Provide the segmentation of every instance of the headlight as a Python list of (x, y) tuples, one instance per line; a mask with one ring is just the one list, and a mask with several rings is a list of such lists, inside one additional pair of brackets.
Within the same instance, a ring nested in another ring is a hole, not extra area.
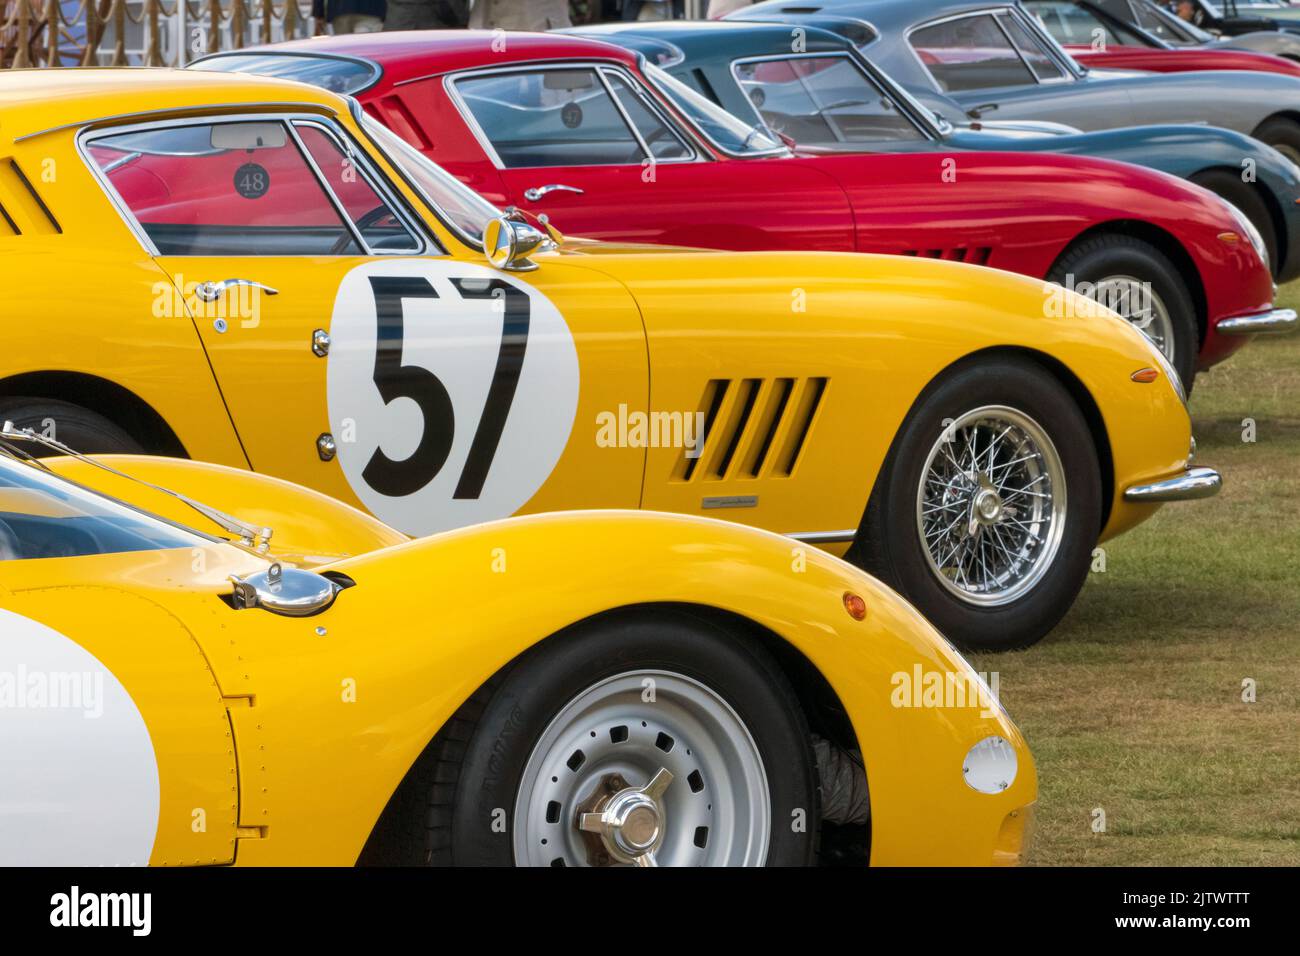
[(981, 740), (970, 749), (963, 762), (962, 770), (965, 781), (973, 789), (984, 794), (995, 794), (1003, 792), (1014, 783), (1018, 770), (1018, 759), (1015, 749), (1004, 737), (990, 736)]
[(1261, 260), (1266, 266), (1271, 267), (1266, 246), (1260, 232), (1244, 213), (1229, 202), (1229, 207), (1239, 228), (1247, 237)]

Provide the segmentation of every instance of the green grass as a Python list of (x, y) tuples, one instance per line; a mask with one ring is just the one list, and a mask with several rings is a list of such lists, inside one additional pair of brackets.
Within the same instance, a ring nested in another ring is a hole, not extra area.
[[(1300, 865), (1300, 335), (1256, 341), (1197, 381), (1191, 404), (1200, 461), (1224, 473), (1224, 490), (1213, 500), (1167, 505), (1151, 521), (1106, 545), (1107, 570), (1093, 574), (1064, 623), (1040, 644), (1022, 653), (977, 656), (976, 669), (999, 671), (1002, 699), (1027, 736), (1038, 763), (1040, 794), (1031, 864), (1187, 865)], [(1300, 308), (1300, 282), (1282, 289), (1281, 303)], [(1242, 702), (1242, 681), (1256, 681), (1257, 702)], [(1105, 810), (1106, 832), (1093, 832), (1093, 808)], [(1245, 418), (1256, 421), (1256, 442), (1242, 442)]]

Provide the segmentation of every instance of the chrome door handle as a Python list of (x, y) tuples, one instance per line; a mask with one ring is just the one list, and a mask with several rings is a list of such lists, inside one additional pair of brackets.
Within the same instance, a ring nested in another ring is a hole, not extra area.
[(562, 191), (568, 192), (580, 195), (584, 193), (582, 189), (561, 184), (550, 184), (545, 186), (528, 188), (524, 192), (524, 197), (531, 202), (535, 202), (551, 192)]
[(278, 290), (256, 281), (237, 278), (215, 281), (209, 281), (198, 284), (195, 288), (195, 294), (203, 302), (213, 302), (229, 289), (237, 287), (249, 287), (258, 289), (269, 295), (278, 295)]

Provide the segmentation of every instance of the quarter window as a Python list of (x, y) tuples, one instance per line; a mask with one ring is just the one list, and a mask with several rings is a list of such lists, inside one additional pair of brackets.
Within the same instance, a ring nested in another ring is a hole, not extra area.
[(900, 113), (891, 99), (848, 59), (840, 56), (800, 57), (736, 63), (733, 68), (738, 83), (768, 127), (803, 144), (813, 145), (843, 142), (906, 141), (923, 140), (924, 136), (908, 117)]
[(1054, 80), (1062, 78), (1064, 74), (1037, 39), (1023, 23), (1011, 16), (1003, 16), (998, 19), (1011, 38), (1016, 48), (1040, 80)]
[(512, 72), (459, 79), (455, 87), (504, 166), (508, 168), (638, 164), (646, 157), (643, 148), (594, 68), (569, 68), (563, 69)]
[(943, 91), (954, 92), (1033, 84), (1036, 79), (991, 15), (983, 14), (947, 21), (913, 31), (909, 40), (918, 57)]
[(373, 251), (402, 253), (417, 252), (422, 249), (421, 242), (404, 225), (392, 208), (379, 194), (353, 151), (345, 151), (333, 134), (314, 123), (294, 123), (305, 147), (369, 249)]
[(657, 160), (675, 160), (689, 158), (690, 150), (671, 128), (663, 121), (623, 79), (615, 74), (605, 73), (606, 77), (618, 100), (652, 155)]
[(279, 121), (250, 121), (166, 127), (95, 138), (88, 145), (88, 151), (162, 256), (224, 256), (358, 254), (362, 252), (285, 124)]

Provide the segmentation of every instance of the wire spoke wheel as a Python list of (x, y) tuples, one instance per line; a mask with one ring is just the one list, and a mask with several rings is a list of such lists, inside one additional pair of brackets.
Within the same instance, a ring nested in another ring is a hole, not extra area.
[(1143, 282), (1129, 275), (1116, 275), (1107, 277), (1097, 282), (1095, 288), (1095, 298), (1098, 303), (1118, 313), (1149, 338), (1171, 363), (1175, 362), (1175, 337), (1172, 319), (1168, 307), (1149, 282)]
[(1060, 547), (1066, 515), (1066, 481), (1060, 457), (1045, 430), (1025, 414), (1006, 406), (984, 406), (957, 417), (934, 444), (924, 466), (917, 494), (917, 525), (930, 569), (944, 587), (964, 601), (983, 607), (1011, 603), (1032, 589), (1048, 571)]
[(525, 766), (516, 799), (512, 835), (515, 861), (524, 866), (762, 866), (766, 861), (771, 828), (771, 799), (762, 759), (753, 737), (733, 708), (711, 688), (687, 676), (666, 671), (640, 670), (611, 677), (585, 690), (560, 709), (536, 743)]

